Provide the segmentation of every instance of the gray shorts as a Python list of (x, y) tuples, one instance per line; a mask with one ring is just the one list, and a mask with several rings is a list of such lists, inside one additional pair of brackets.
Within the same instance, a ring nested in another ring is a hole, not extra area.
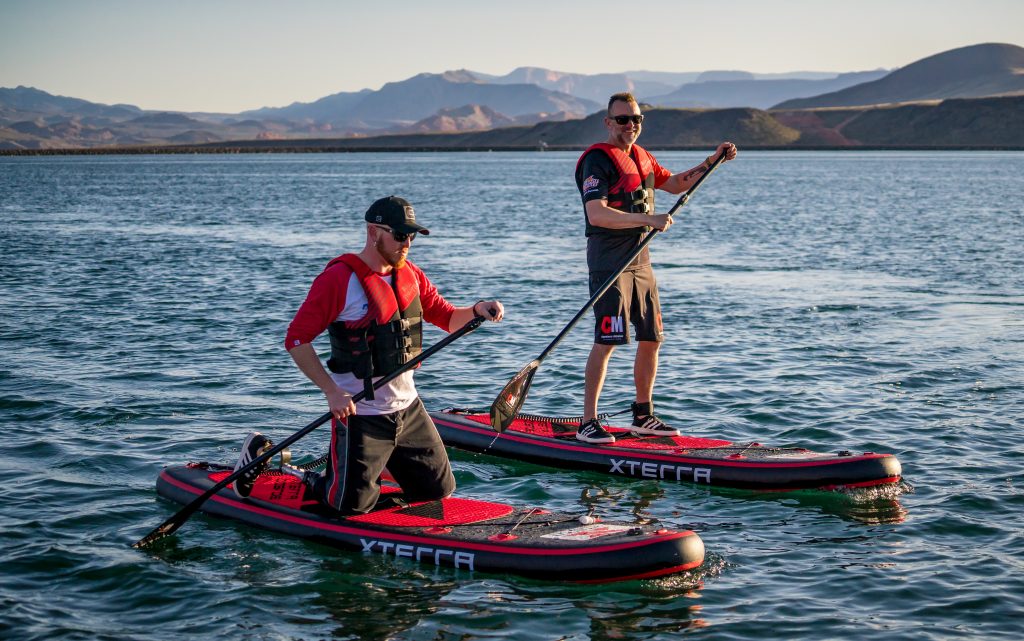
[[(627, 270), (622, 273), (594, 306), (595, 320), (595, 344), (622, 345), (630, 342), (629, 325), (634, 325), (636, 340), (662, 342), (664, 334), (657, 285), (653, 270), (649, 265), (636, 270)], [(608, 278), (612, 272), (590, 272), (590, 291), (592, 296)]]

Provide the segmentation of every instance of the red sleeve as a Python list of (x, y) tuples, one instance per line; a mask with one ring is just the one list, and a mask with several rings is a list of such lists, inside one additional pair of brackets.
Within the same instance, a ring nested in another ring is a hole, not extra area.
[(652, 154), (651, 159), (653, 167), (653, 173), (655, 177), (655, 188), (659, 188), (672, 176), (672, 172), (660, 165)]
[(352, 273), (350, 268), (342, 263), (335, 263), (324, 270), (313, 282), (305, 300), (299, 308), (288, 328), (285, 339), (285, 349), (290, 350), (298, 345), (311, 342), (325, 330), (336, 319), (345, 306), (348, 284)]
[(412, 267), (418, 281), (421, 303), (425, 320), (447, 332), (450, 326), (451, 318), (456, 306), (451, 304), (440, 295), (436, 288), (422, 271), (411, 263), (407, 265)]

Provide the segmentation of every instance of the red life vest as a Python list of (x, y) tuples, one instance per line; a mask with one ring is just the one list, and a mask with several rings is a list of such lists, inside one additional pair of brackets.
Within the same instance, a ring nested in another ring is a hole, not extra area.
[(368, 302), (366, 315), (357, 321), (334, 321), (328, 328), (331, 341), (331, 357), (327, 364), (330, 371), (338, 373), (351, 372), (358, 378), (364, 379), (368, 399), (373, 400), (371, 378), (391, 374), (417, 356), (422, 350), (422, 311), (418, 282), (411, 269), (393, 269), (391, 285), (374, 272), (356, 254), (346, 254), (330, 262), (328, 266), (341, 262), (351, 269), (364, 289)]
[[(654, 160), (650, 153), (638, 145), (632, 144), (631, 153), (627, 154), (617, 147), (607, 143), (596, 143), (588, 148), (577, 161), (577, 175), (581, 168), (583, 160), (592, 151), (599, 150), (606, 154), (612, 161), (619, 176), (618, 180), (608, 189), (608, 205), (613, 208), (630, 213), (640, 213), (653, 214), (655, 194)], [(619, 230), (611, 230), (593, 226), (586, 219), (586, 234), (605, 233), (632, 235), (645, 232), (647, 227)]]

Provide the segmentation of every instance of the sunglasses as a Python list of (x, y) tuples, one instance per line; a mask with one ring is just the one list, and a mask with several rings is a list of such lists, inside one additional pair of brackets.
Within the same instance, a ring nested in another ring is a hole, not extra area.
[(376, 227), (389, 231), (393, 239), (398, 243), (403, 243), (407, 240), (413, 241), (418, 233), (414, 232), (409, 233), (398, 231), (389, 227), (381, 225), (373, 225)]
[(617, 116), (609, 116), (617, 125), (625, 125), (630, 122), (636, 125), (640, 125), (644, 119), (644, 115), (619, 115)]

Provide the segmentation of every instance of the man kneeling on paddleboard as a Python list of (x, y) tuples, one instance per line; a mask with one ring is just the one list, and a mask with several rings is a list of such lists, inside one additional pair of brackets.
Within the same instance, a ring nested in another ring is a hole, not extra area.
[[(330, 451), (324, 474), (285, 469), (301, 476), (320, 501), (346, 515), (373, 511), (380, 495), (379, 480), (386, 467), (402, 489), (406, 501), (427, 501), (447, 497), (456, 489), (446, 450), (416, 391), (411, 369), (375, 391), (372, 382), (401, 368), (422, 351), (422, 324), (425, 320), (451, 333), (479, 316), (496, 322), (503, 319), (503, 305), (497, 300), (481, 300), (469, 307), (455, 307), (442, 297), (424, 273), (406, 257), (417, 234), (428, 235), (430, 231), (417, 223), (412, 205), (402, 198), (392, 196), (375, 201), (366, 212), (366, 240), (362, 252), (335, 257), (315, 280), (286, 333), (285, 346), (301, 371), (324, 393), (333, 418)], [(246, 437), (236, 471), (273, 446), (265, 436), (255, 432)], [(235, 493), (244, 499), (267, 464), (255, 468), (234, 482)], [(325, 370), (311, 342), (325, 330), (330, 334), (331, 354)], [(352, 398), (359, 392), (366, 392), (365, 398), (354, 404)]]

